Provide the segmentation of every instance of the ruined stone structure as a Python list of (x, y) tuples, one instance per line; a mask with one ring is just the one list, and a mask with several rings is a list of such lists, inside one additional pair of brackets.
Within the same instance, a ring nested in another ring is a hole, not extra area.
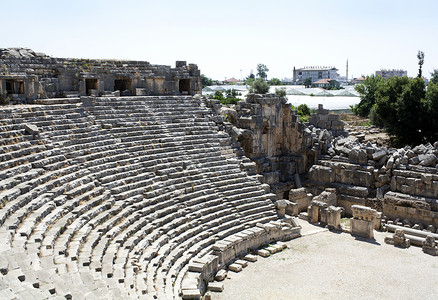
[(437, 169), (438, 143), (418, 146), (412, 149), (408, 146), (402, 149), (387, 149), (383, 147), (377, 147), (370, 144), (360, 144), (355, 137), (339, 137), (334, 139), (333, 143), (326, 155), (321, 157), (317, 164), (310, 168), (306, 184), (315, 194), (327, 187), (333, 187), (337, 189), (339, 197), (338, 201), (339, 205), (345, 208), (348, 215), (352, 215), (351, 206), (355, 204), (368, 206), (378, 209), (389, 219), (409, 220), (410, 224), (421, 223), (425, 225), (432, 225), (436, 228), (438, 224), (438, 208), (437, 204), (438, 194), (438, 180)]
[(89, 95), (109, 95), (114, 92), (118, 95), (193, 95), (201, 93), (202, 86), (200, 80), (200, 72), (195, 64), (187, 65), (185, 61), (177, 61), (174, 69), (169, 66), (153, 65), (145, 61), (97, 60), (83, 59), (53, 58), (41, 53), (36, 53), (29, 49), (17, 48), (10, 49), (0, 49), (0, 94), (15, 100), (30, 100), (60, 97), (75, 97)]
[(346, 132), (344, 130), (344, 123), (340, 120), (340, 116), (336, 114), (329, 114), (329, 110), (323, 108), (323, 104), (319, 104), (318, 108), (316, 112), (311, 114), (309, 121), (310, 124), (318, 128), (322, 129), (326, 129), (330, 131), (334, 135), (332, 136), (337, 136), (346, 135)]
[(374, 229), (376, 226), (376, 219), (378, 219), (378, 214), (376, 210), (365, 206), (358, 205), (354, 205), (351, 207), (353, 214), (353, 216), (350, 221), (351, 231), (351, 235), (358, 236), (366, 238), (374, 238)]
[[(124, 74), (131, 74), (130, 89), (118, 81), (120, 93), (142, 95), (118, 97), (114, 91), (123, 65), (110, 66), (110, 61), (98, 61), (91, 68), (77, 72), (81, 61), (49, 58), (29, 51), (9, 50), (9, 57), (3, 50), (0, 62), (7, 67), (1, 78), (2, 88), (14, 97), (30, 99), (54, 97), (61, 93), (70, 98), (37, 99), (36, 104), (0, 108), (0, 274), (1, 282), (0, 295), (6, 298), (152, 298), (166, 299), (173, 298), (198, 299), (206, 289), (209, 281), (226, 269), (239, 271), (243, 265), (235, 259), (247, 256), (248, 252), (266, 244), (300, 236), (300, 228), (291, 216), (309, 208), (309, 219), (339, 230), (341, 214), (353, 215), (352, 225), (354, 234), (364, 232), (366, 237), (372, 237), (372, 229), (380, 227), (381, 213), (389, 228), (391, 222), (407, 221), (434, 231), (437, 226), (437, 157), (438, 143), (403, 149), (388, 149), (369, 144), (363, 145), (354, 138), (336, 137), (343, 129), (341, 124), (321, 107), (313, 119), (314, 124), (325, 124), (324, 129), (298, 122), (298, 117), (284, 99), (269, 95), (251, 95), (233, 107), (222, 106), (218, 101), (187, 96), (144, 96), (144, 94), (194, 94), (199, 88), (199, 71), (192, 65), (178, 64), (176, 69), (153, 66), (147, 63), (127, 62)], [(22, 85), (12, 75), (21, 73), (25, 93), (12, 84)], [(265, 257), (277, 251), (276, 247), (256, 251)], [(76, 85), (68, 91), (74, 72), (79, 75)], [(428, 249), (435, 247), (430, 238), (424, 246)], [(59, 61), (72, 63), (59, 70)], [(354, 225), (355, 221), (366, 225), (363, 230)], [(109, 94), (105, 98), (86, 95)], [(87, 86), (87, 79), (99, 84)]]
[[(212, 107), (214, 112), (220, 116), (216, 120), (221, 129), (229, 133), (232, 139), (232, 145), (243, 148), (245, 156), (255, 162), (257, 167), (255, 171), (263, 176), (260, 180), (270, 185), (272, 191), (281, 199), (287, 199), (291, 188), (301, 187), (300, 174), (306, 173), (308, 167), (314, 164), (322, 151), (327, 151), (327, 146), (333, 137), (328, 130), (305, 125), (299, 122), (297, 112), (291, 109), (290, 105), (286, 103), (286, 99), (277, 97), (272, 93), (264, 96), (251, 94), (246, 101), (242, 101), (232, 108), (223, 106), (216, 100), (208, 100), (208, 106)], [(224, 120), (230, 121), (224, 123)]]
[[(309, 124), (299, 123), (296, 114), (284, 100), (273, 95), (250, 95), (246, 101), (239, 102), (235, 107), (221, 106), (217, 100), (206, 103), (219, 115), (214, 117), (219, 126), (230, 134), (232, 144), (238, 147), (242, 146), (245, 155), (255, 162), (262, 181), (269, 184), (272, 191), (281, 199), (287, 199), (291, 202), (298, 204), (298, 212), (306, 210), (312, 199), (312, 195), (318, 195), (327, 188), (336, 188), (337, 205), (343, 208), (345, 216), (353, 216), (352, 205), (359, 205), (371, 207), (382, 213), (385, 220), (404, 220), (404, 224), (431, 226), (436, 230), (438, 226), (438, 143), (400, 149), (389, 149), (369, 143), (360, 143), (360, 137), (352, 136), (345, 136), (343, 125), (338, 116), (330, 114), (321, 105), (316, 113), (311, 116)], [(287, 204), (293, 212), (293, 205)], [(299, 190), (303, 184), (305, 189)]]
[(406, 232), (402, 229), (396, 229), (396, 230), (392, 237), (385, 237), (385, 243), (393, 245), (397, 247), (403, 248), (407, 248), (410, 247), (410, 239), (406, 238), (405, 233)]
[(164, 298), (198, 298), (205, 289), (207, 281), (247, 251), (276, 240), (284, 240), (299, 236), (299, 229), (290, 218), (279, 220), (274, 205), (277, 197), (269, 192), (269, 186), (260, 183), (256, 174), (248, 175), (256, 166), (246, 158), (239, 157), (231, 146), (229, 134), (217, 129), (212, 114), (199, 99), (181, 96), (177, 97), (161, 96), (157, 97), (84, 97), (80, 99), (67, 99), (45, 100), (48, 105), (13, 106), (1, 109), (0, 198), (0, 265), (2, 285), (0, 293), (8, 298), (90, 297), (103, 298), (134, 298), (142, 296)]

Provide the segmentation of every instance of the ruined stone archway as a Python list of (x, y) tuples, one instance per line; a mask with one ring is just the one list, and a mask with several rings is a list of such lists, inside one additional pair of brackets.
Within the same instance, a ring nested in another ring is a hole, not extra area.
[(8, 95), (15, 94), (24, 94), (24, 82), (21, 80), (16, 80), (8, 79), (6, 80), (5, 81), (6, 92)]
[(116, 78), (114, 82), (114, 91), (118, 91), (123, 92), (127, 90), (131, 93), (131, 80), (128, 78)]
[(190, 93), (190, 79), (180, 79), (179, 82), (179, 90), (180, 94), (184, 94), (189, 95)]
[(91, 90), (97, 90), (97, 79), (85, 79), (86, 93), (87, 95), (91, 95)]

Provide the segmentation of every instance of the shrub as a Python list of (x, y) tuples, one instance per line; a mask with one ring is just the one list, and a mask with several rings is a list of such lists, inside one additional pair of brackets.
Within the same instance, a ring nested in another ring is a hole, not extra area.
[(297, 107), (297, 111), (299, 115), (306, 116), (310, 115), (310, 111), (309, 107), (305, 104), (301, 104)]
[(263, 94), (267, 94), (265, 93), (269, 92), (270, 87), (267, 82), (263, 79), (262, 78), (258, 78), (251, 83), (249, 90), (250, 93)]
[(232, 104), (238, 104), (236, 103), (242, 99), (237, 98), (236, 96), (242, 95), (233, 89), (231, 89), (226, 91), (226, 97), (224, 97), (223, 93), (220, 91), (214, 91), (216, 92), (212, 95), (210, 95), (210, 98), (213, 99), (220, 100), (221, 104), (227, 105)]
[(279, 97), (286, 97), (286, 88), (276, 88), (275, 91), (276, 95)]

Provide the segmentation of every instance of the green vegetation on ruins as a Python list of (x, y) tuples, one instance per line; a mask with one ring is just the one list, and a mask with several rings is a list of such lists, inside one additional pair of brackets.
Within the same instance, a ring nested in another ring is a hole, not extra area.
[(224, 94), (220, 91), (216, 91), (214, 94), (210, 95), (210, 98), (213, 99), (220, 100), (221, 104), (227, 105), (232, 104), (237, 104), (237, 102), (243, 100), (237, 97), (242, 95), (234, 89), (229, 89), (225, 91), (225, 97)]
[(210, 78), (209, 78), (203, 74), (201, 74), (201, 78), (202, 88), (207, 87), (205, 86), (210, 86), (216, 83), (215, 82), (215, 81)]
[(299, 117), (299, 121), (302, 122), (308, 122), (311, 113), (315, 112), (314, 108), (312, 111), (306, 104), (300, 104), (299, 106), (295, 107), (291, 104), (291, 108), (294, 110), (297, 110), (297, 114)]
[(276, 95), (279, 97), (286, 97), (286, 88), (276, 88), (275, 91)]
[(249, 84), (249, 89), (248, 89), (250, 93), (263, 94), (265, 94), (269, 92), (270, 87), (268, 83), (262, 78), (258, 78), (251, 82), (250, 86)]
[(422, 143), (438, 141), (438, 73), (436, 69), (432, 74), (432, 78), (427, 85), (422, 77), (422, 66), (424, 62), (424, 53), (420, 51), (417, 56), (419, 63), (419, 70), (417, 78), (399, 77), (393, 77), (386, 80), (379, 77), (373, 76), (367, 77), (365, 81), (356, 87), (361, 97), (360, 103), (351, 107), (351, 110), (357, 115), (363, 117), (368, 117), (373, 124), (384, 127), (387, 132), (392, 138), (393, 143), (400, 146), (411, 144), (417, 145)]

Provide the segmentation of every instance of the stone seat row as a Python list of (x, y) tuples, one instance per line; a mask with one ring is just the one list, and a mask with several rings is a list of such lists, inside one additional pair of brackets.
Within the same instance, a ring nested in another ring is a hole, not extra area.
[[(264, 188), (240, 170), (238, 160), (227, 161), (223, 153), (230, 155), (225, 136), (217, 131), (210, 122), (197, 123), (172, 123), (179, 126), (157, 125), (162, 127), (161, 136), (142, 140), (141, 130), (133, 130), (132, 140), (127, 138), (132, 127), (123, 127), (101, 130), (99, 126), (83, 127), (75, 132), (71, 125), (60, 124), (51, 135), (43, 133), (47, 156), (34, 161), (27, 172), (38, 166), (28, 188), (18, 189), (6, 204), (11, 208), (0, 229), (1, 237), (9, 235), (9, 247), (3, 248), (25, 253), (31, 257), (38, 252), (37, 265), (48, 272), (56, 286), (38, 281), (40, 291), (54, 290), (56, 295), (91, 295), (94, 288), (106, 295), (133, 296), (149, 293), (175, 293), (181, 280), (181, 272), (187, 269), (187, 263), (196, 256), (210, 251), (214, 242), (260, 222), (268, 222), (276, 217), (270, 198), (264, 196)], [(186, 134), (186, 129), (194, 124), (200, 136)], [(28, 278), (32, 277), (30, 270), (19, 269)], [(60, 152), (48, 150), (54, 145), (61, 148)], [(80, 115), (75, 115), (71, 118), (84, 121)], [(72, 286), (59, 284), (63, 279)], [(156, 134), (160, 134), (160, 128), (155, 127)], [(170, 137), (178, 133), (176, 140)], [(84, 278), (92, 279), (92, 285)], [(86, 287), (81, 292), (79, 285)], [(167, 120), (163, 118), (158, 124)]]

